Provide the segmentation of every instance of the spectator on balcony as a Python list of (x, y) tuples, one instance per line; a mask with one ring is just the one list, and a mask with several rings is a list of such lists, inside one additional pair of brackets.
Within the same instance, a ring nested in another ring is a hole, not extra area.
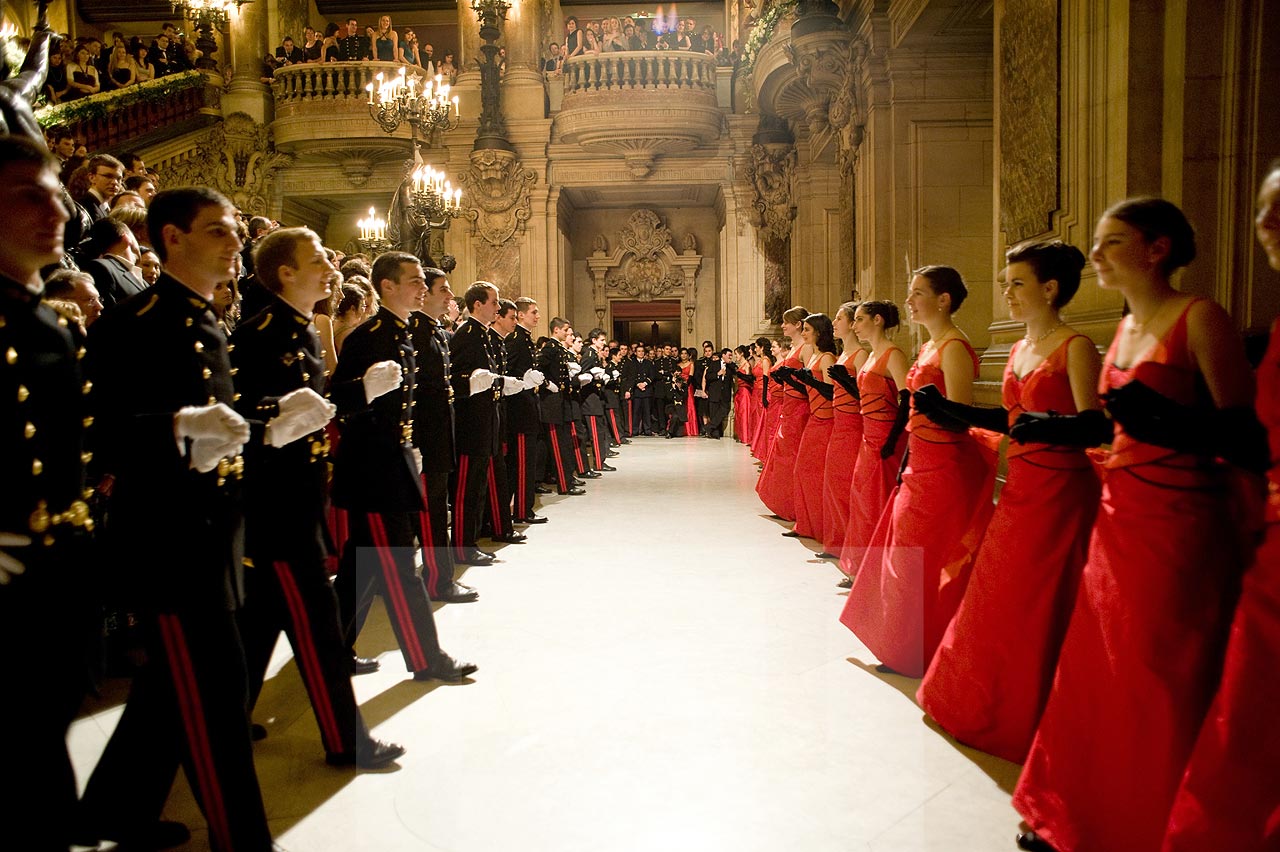
[(69, 81), (65, 57), (60, 50), (51, 50), (49, 57), (49, 65), (43, 90), (44, 95), (50, 104), (59, 104), (66, 94), (69, 86)]
[(147, 58), (148, 64), (152, 66), (156, 77), (166, 76), (179, 70), (175, 54), (174, 46), (168, 34), (162, 31), (153, 44), (148, 53)]
[(355, 18), (349, 18), (346, 23), (346, 35), (340, 33), (335, 41), (337, 61), (356, 61), (373, 59), (371, 41), (368, 35), (360, 34), (358, 22)]
[(147, 168), (144, 156), (140, 153), (135, 151), (131, 151), (123, 154), (121, 158), (125, 165), (125, 179), (135, 176), (145, 176), (147, 173)]
[(302, 64), (307, 61), (305, 53), (303, 49), (296, 46), (291, 36), (287, 35), (283, 39), (281, 45), (275, 49), (275, 55), (281, 66), (285, 66), (297, 64)]
[(647, 49), (645, 40), (633, 22), (628, 21), (623, 27), (623, 35), (626, 45), (626, 49), (630, 51), (638, 51)]
[(427, 72), (427, 77), (433, 77), (440, 72), (437, 67), (437, 62), (434, 57), (434, 48), (432, 44), (428, 43), (422, 43), (420, 49), (420, 64)]
[(504, 77), (507, 69), (507, 58), (505, 46), (501, 46), (497, 56), (497, 65), (500, 78)]
[[(409, 66), (425, 68), (422, 61), (421, 50), (415, 33), (411, 29), (406, 29), (403, 34), (399, 46), (398, 61)], [(428, 72), (429, 77), (434, 75)]]
[(75, 60), (67, 66), (67, 73), (69, 81), (68, 91), (63, 98), (64, 102), (74, 100), (95, 94), (101, 90), (101, 86), (98, 71), (92, 61), (90, 52), (87, 46), (81, 45), (75, 50)]
[(262, 68), (260, 75), (260, 82), (270, 85), (273, 80), (275, 71), (282, 66), (281, 61), (272, 55), (268, 54), (263, 57)]
[(124, 177), (124, 165), (116, 157), (106, 154), (97, 154), (88, 160), (86, 165), (87, 173), (87, 190), (77, 197), (75, 188), (70, 188), (75, 199), (84, 206), (94, 222), (106, 217), (110, 211), (108, 202), (119, 190)]
[(141, 255), (137, 264), (145, 283), (150, 286), (155, 284), (162, 270), (162, 265), (156, 252), (148, 246), (140, 246)]
[(65, 165), (74, 155), (76, 144), (75, 136), (64, 128), (55, 128), (48, 135), (50, 151)]
[(547, 58), (543, 60), (543, 71), (547, 77), (557, 77), (562, 74), (563, 64), (563, 52), (560, 44), (552, 42), (548, 47), (549, 53)]
[(92, 36), (81, 38), (80, 42), (89, 52), (90, 61), (98, 71), (100, 78), (107, 75), (107, 65), (109, 58), (109, 54), (103, 53), (101, 40)]
[(598, 55), (601, 51), (601, 46), (594, 32), (591, 28), (584, 29), (585, 45), (583, 52), (584, 55)]
[(689, 30), (689, 18), (678, 22), (676, 31), (673, 37), (670, 41), (672, 49), (688, 51), (692, 50), (691, 34)]
[(199, 51), (194, 42), (184, 40), (180, 45), (180, 54), (179, 71), (191, 70), (198, 67), (199, 59), (204, 55)]
[(579, 27), (578, 19), (572, 15), (567, 17), (565, 21), (566, 33), (565, 56), (566, 60), (582, 54), (585, 48), (585, 44), (583, 34)]
[(136, 81), (142, 83), (156, 78), (156, 70), (149, 60), (149, 49), (140, 43), (134, 47), (132, 59)]
[(610, 52), (624, 51), (628, 48), (625, 43), (618, 18), (610, 17), (603, 21), (603, 31), (602, 52)]
[(450, 86), (455, 85), (458, 71), (455, 64), (453, 51), (446, 50), (436, 70), (438, 75), (442, 77)]
[(399, 35), (393, 27), (390, 15), (383, 15), (379, 20), (377, 29), (369, 28), (368, 34), (372, 40), (373, 54), (378, 61), (393, 62), (397, 60), (397, 53), (399, 46)]
[(331, 62), (338, 61), (338, 52), (337, 43), (342, 34), (345, 34), (345, 29), (341, 27), (336, 23), (330, 22), (326, 26), (322, 43), (324, 62)]
[(128, 54), (125, 44), (121, 42), (113, 47), (108, 67), (110, 82), (113, 88), (122, 89), (137, 82), (137, 76), (133, 61)]
[(155, 181), (150, 175), (145, 173), (125, 176), (124, 189), (137, 193), (143, 199), (144, 205), (148, 206), (158, 190)]
[(302, 48), (306, 62), (317, 62), (321, 61), (323, 52), (323, 40), (320, 34), (313, 28), (309, 26), (304, 28), (304, 39)]

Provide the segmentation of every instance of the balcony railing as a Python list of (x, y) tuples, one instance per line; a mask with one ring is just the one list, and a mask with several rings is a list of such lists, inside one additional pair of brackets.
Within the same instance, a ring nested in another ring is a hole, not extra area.
[(716, 85), (716, 67), (714, 58), (710, 55), (683, 51), (637, 51), (575, 56), (565, 61), (563, 68), (565, 105), (574, 94), (590, 92), (633, 90), (665, 90), (706, 91), (714, 97)]
[(374, 82), (377, 74), (382, 73), (388, 79), (398, 74), (402, 63), (362, 61), (360, 62), (310, 63), (283, 67), (275, 71), (272, 84), (278, 116), (283, 111), (286, 115), (300, 107), (316, 101), (331, 101), (357, 99), (368, 101), (366, 86)]

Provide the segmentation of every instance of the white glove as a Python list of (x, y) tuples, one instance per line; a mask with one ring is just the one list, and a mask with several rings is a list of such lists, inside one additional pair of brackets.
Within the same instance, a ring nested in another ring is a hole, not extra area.
[(604, 369), (600, 367), (593, 367), (588, 371), (598, 379), (604, 379), (606, 376)]
[(510, 396), (525, 390), (527, 386), (523, 380), (519, 378), (508, 376), (502, 376), (502, 394), (505, 396)]
[(535, 369), (528, 369), (522, 378), (528, 387), (533, 388), (540, 386), (545, 382), (545, 377), (543, 373)]
[(415, 472), (419, 475), (421, 475), (423, 467), (423, 463), (421, 451), (416, 447), (411, 448), (411, 452), (415, 468)]
[(387, 393), (400, 387), (403, 382), (403, 372), (400, 364), (394, 361), (388, 360), (375, 363), (367, 369), (362, 379), (365, 391), (366, 401), (370, 403), (375, 399)]
[(201, 473), (207, 473), (215, 469), (221, 460), (239, 453), (245, 442), (241, 440), (224, 441), (216, 438), (197, 438), (192, 441), (190, 455), (190, 467)]
[(612, 378), (616, 380), (620, 379), (620, 372), (616, 369), (611, 371)]
[(250, 430), (248, 422), (223, 402), (204, 406), (185, 406), (174, 415), (174, 434), (180, 453), (186, 453), (186, 440), (191, 439), (191, 466), (203, 473), (213, 469), (220, 458), (238, 453), (249, 438)]
[(546, 386), (549, 391), (553, 393), (558, 393), (560, 390), (559, 386), (552, 382), (547, 380)]
[(570, 377), (576, 376), (581, 370), (580, 364), (571, 361), (567, 363), (568, 373)]
[(577, 376), (578, 381), (584, 386), (591, 383), (594, 377), (588, 372), (580, 373)]
[[(12, 577), (26, 572), (25, 565), (17, 559), (0, 549), (0, 586), (9, 583)], [(31, 544), (31, 537), (21, 534), (0, 532), (0, 547), (24, 547)]]
[(485, 369), (476, 369), (471, 374), (469, 380), (470, 395), (474, 395), (492, 389), (494, 383), (499, 377), (490, 371)]
[(281, 397), (279, 403), (280, 414), (267, 422), (265, 440), (272, 447), (282, 447), (324, 427), (336, 413), (336, 407), (310, 388), (300, 388)]

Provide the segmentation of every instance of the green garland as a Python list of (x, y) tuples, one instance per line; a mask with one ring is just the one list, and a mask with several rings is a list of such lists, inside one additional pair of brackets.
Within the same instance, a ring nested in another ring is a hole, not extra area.
[(794, 11), (798, 0), (778, 0), (765, 11), (752, 28), (744, 45), (740, 68), (743, 75), (749, 75), (759, 52), (770, 40), (780, 20)]
[(121, 90), (102, 92), (66, 103), (48, 106), (38, 109), (35, 114), (38, 122), (42, 128), (67, 125), (106, 117), (110, 113), (141, 102), (162, 102), (183, 91), (204, 86), (206, 81), (204, 71), (190, 70), (133, 85)]

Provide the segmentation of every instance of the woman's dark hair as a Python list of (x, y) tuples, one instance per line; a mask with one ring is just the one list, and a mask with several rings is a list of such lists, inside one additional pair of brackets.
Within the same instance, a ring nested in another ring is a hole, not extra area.
[(332, 38), (339, 30), (339, 25), (335, 22), (331, 22), (326, 25), (324, 32), (324, 38)]
[(756, 339), (755, 344), (760, 348), (762, 352), (768, 353), (771, 342), (769, 338), (761, 336)]
[(364, 288), (353, 283), (343, 283), (339, 288), (337, 294), (337, 302), (333, 311), (333, 317), (344, 317), (360, 308), (361, 304), (368, 298), (368, 293)]
[(814, 313), (804, 317), (803, 322), (811, 327), (815, 334), (815, 348), (819, 351), (835, 354), (837, 350), (833, 330), (832, 321), (824, 313)]
[(797, 324), (803, 322), (806, 317), (809, 316), (809, 311), (802, 306), (797, 305), (784, 311), (782, 315), (782, 321)]
[(745, 345), (740, 345), (734, 350), (744, 358), (748, 360), (751, 356), (751, 352), (749, 347)]
[(844, 313), (851, 324), (854, 319), (859, 303), (854, 301), (849, 301), (844, 303), (843, 303), (838, 307), (836, 312), (837, 314)]
[(695, 361), (698, 360), (698, 350), (694, 347), (689, 347), (684, 350), (688, 355), (691, 361)]
[(1138, 230), (1149, 243), (1163, 237), (1169, 240), (1169, 251), (1161, 266), (1161, 270), (1166, 276), (1192, 262), (1196, 256), (1196, 247), (1194, 230), (1182, 211), (1175, 204), (1158, 197), (1145, 196), (1127, 199), (1113, 205), (1102, 214), (1102, 218), (1114, 218)]
[(952, 267), (939, 265), (929, 265), (916, 270), (913, 274), (925, 278), (936, 296), (946, 294), (950, 296), (950, 313), (954, 313), (959, 310), (967, 296), (967, 288), (959, 272)]
[(883, 329), (887, 331), (898, 326), (900, 322), (899, 310), (896, 304), (887, 300), (874, 300), (872, 301), (864, 301), (858, 304), (858, 309), (862, 310), (869, 317), (880, 317), (883, 321)]
[(1086, 262), (1084, 254), (1077, 248), (1058, 239), (1024, 241), (1010, 248), (1006, 253), (1006, 262), (1011, 263), (1028, 263), (1039, 282), (1058, 281), (1058, 290), (1053, 302), (1053, 308), (1060, 309), (1069, 303), (1078, 290), (1080, 282), (1080, 274)]
[(581, 27), (580, 26), (578, 18), (576, 16), (570, 15), (565, 18), (565, 22), (566, 24), (571, 21), (577, 26)]

